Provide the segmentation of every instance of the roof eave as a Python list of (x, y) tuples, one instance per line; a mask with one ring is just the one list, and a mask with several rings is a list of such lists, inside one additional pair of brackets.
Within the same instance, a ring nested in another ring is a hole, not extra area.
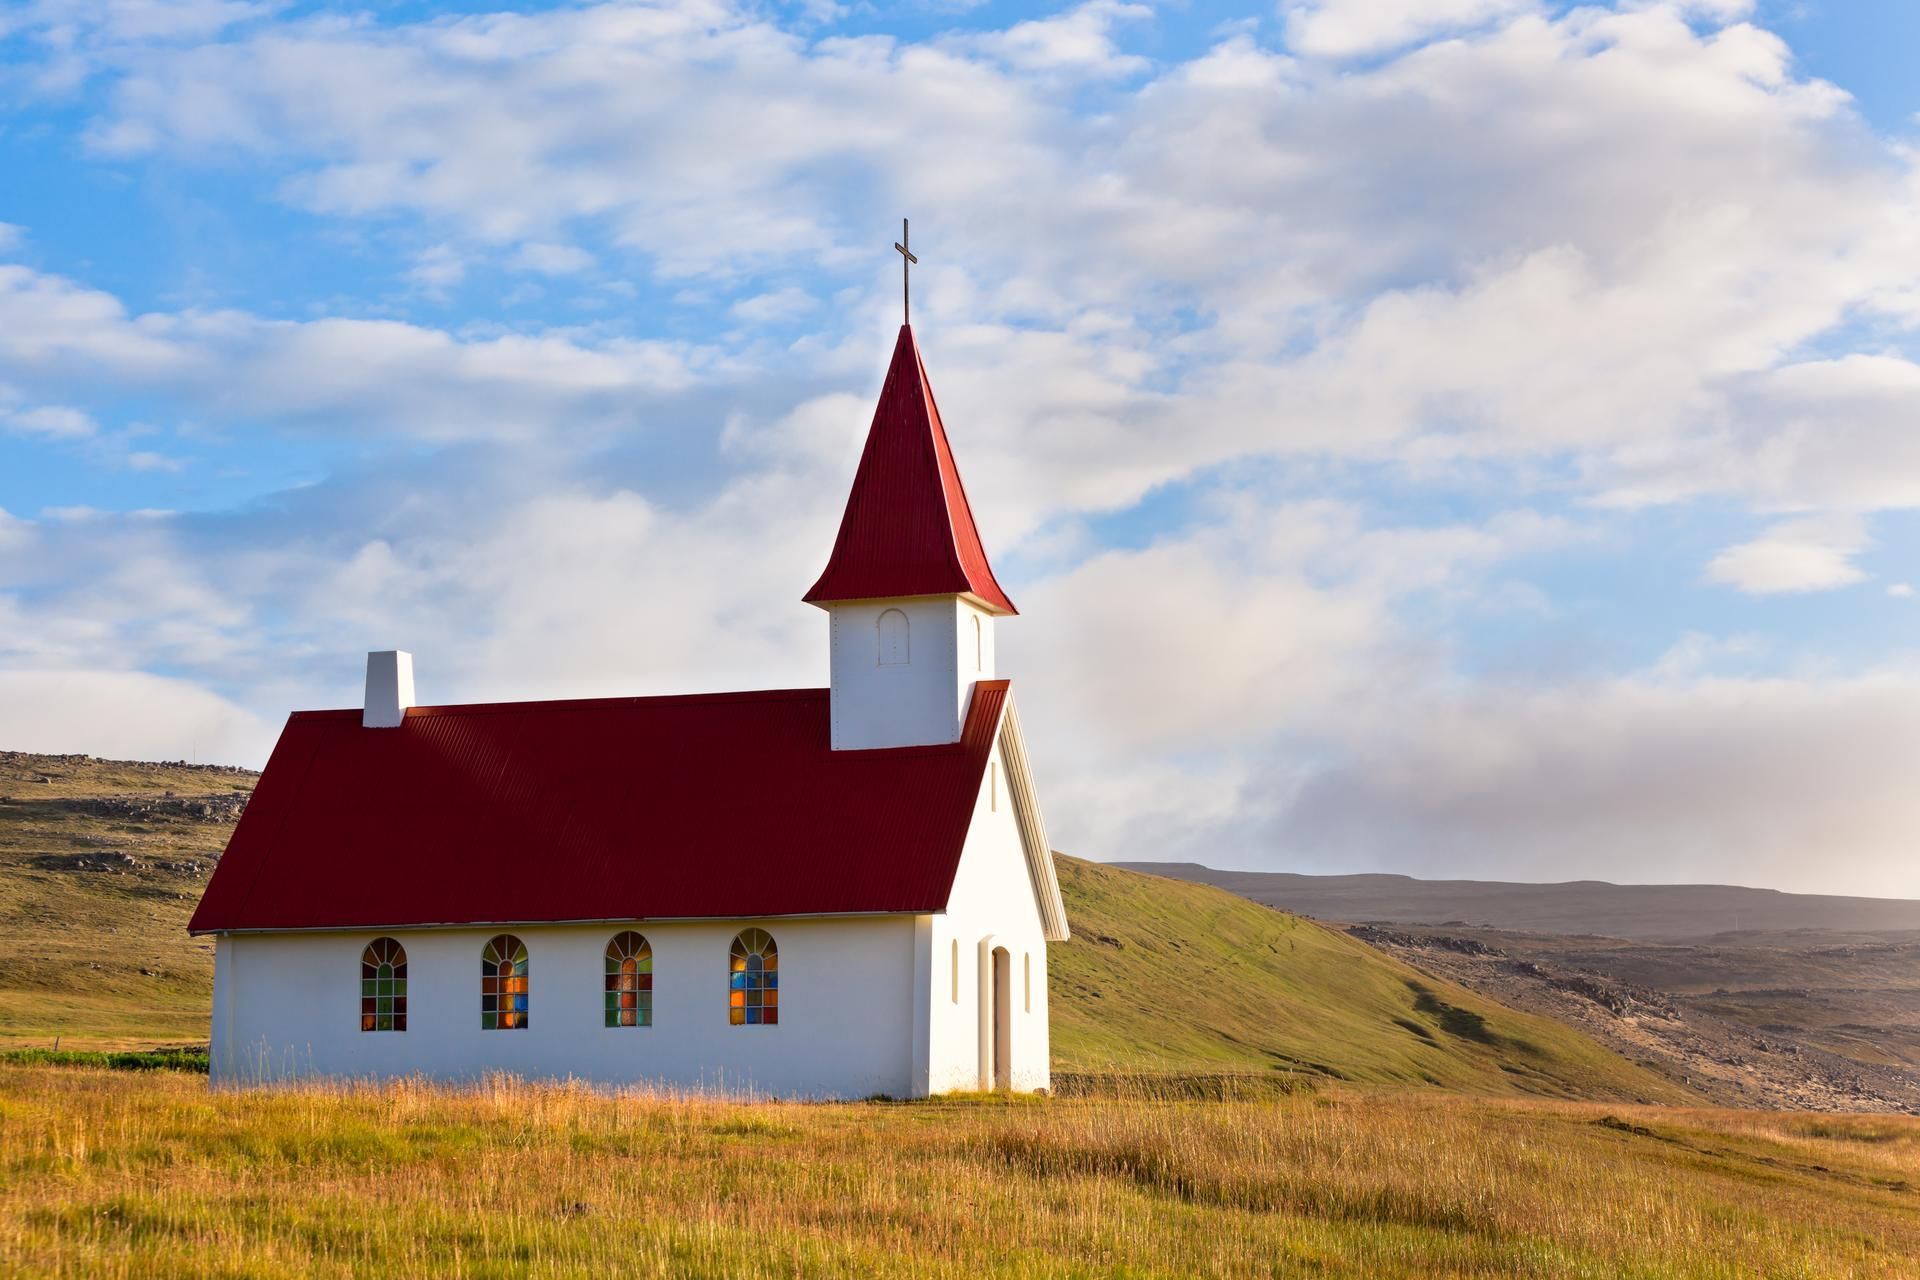
[(490, 929), (517, 929), (622, 924), (657, 925), (769, 920), (813, 920), (905, 918), (939, 913), (929, 908), (903, 908), (886, 910), (799, 912), (767, 914), (733, 914), (639, 917), (586, 917), (559, 919), (515, 919), (460, 921), (397, 922), (393, 921), (331, 925), (204, 927), (188, 929), (190, 936), (335, 933), (380, 931)]
[(824, 610), (840, 605), (893, 603), (932, 599), (956, 598), (983, 612), (995, 617), (1016, 616), (1018, 611), (1002, 593), (1002, 603), (971, 590), (908, 592), (879, 595), (839, 595), (828, 592), (822, 593), (817, 588), (802, 598), (802, 602)]

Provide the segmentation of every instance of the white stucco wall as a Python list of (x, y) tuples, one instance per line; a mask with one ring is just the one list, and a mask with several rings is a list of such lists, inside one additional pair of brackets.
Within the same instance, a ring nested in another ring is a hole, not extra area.
[[(949, 743), (959, 739), (975, 680), (994, 678), (993, 618), (958, 598), (952, 596), (830, 604), (831, 738), (835, 751)], [(890, 609), (906, 615), (909, 633), (908, 662), (894, 664), (881, 663), (880, 617)], [(975, 645), (975, 620), (979, 625), (979, 645)]]
[[(914, 916), (703, 923), (657, 923), (232, 935), (217, 939), (212, 1045), (215, 1083), (247, 1083), (309, 1075), (379, 1078), (419, 1073), (442, 1080), (469, 1080), (487, 1072), (787, 1097), (907, 1096), (916, 1090), (914, 1009), (920, 990)], [(772, 933), (779, 951), (781, 1023), (774, 1026), (732, 1026), (728, 1019), (729, 950), (735, 934), (755, 923)], [(651, 943), (654, 958), (653, 1025), (642, 1029), (604, 1026), (604, 950), (613, 934), (636, 927)], [(504, 930), (522, 939), (529, 952), (529, 1026), (523, 1030), (482, 1030), (480, 1016), (481, 951), (488, 939)], [(406, 949), (409, 967), (409, 1025), (405, 1033), (360, 1031), (360, 958), (374, 936), (395, 936)]]
[[(1045, 937), (997, 743), (981, 791), (947, 911), (931, 917), (921, 936), (930, 977), (926, 1091), (935, 1093), (994, 1087), (986, 1048), (992, 1005), (990, 956), (994, 947), (1006, 948), (1011, 968), (1010, 1018), (1013, 1088), (1021, 1092), (1050, 1087), (1050, 1058)], [(994, 774), (999, 773), (996, 804)]]

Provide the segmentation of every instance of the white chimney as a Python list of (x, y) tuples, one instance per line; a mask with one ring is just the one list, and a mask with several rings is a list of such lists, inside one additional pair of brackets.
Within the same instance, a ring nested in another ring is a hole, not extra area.
[(406, 710), (414, 704), (414, 682), (411, 653), (404, 651), (377, 651), (368, 653), (367, 660), (363, 728), (391, 728), (400, 726)]

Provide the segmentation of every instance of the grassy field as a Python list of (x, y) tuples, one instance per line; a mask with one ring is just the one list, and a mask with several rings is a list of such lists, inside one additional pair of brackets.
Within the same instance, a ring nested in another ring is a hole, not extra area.
[(476, 1275), (799, 1276), (1912, 1277), (1920, 1249), (1920, 1120), (1788, 1115), (1325, 1089), (1242, 1101), (1198, 1102), (1147, 1096), (812, 1105), (680, 1100), (502, 1081), (462, 1093), (415, 1086), (209, 1095), (203, 1080), (183, 1074), (0, 1064), (0, 1270), (12, 1275)]

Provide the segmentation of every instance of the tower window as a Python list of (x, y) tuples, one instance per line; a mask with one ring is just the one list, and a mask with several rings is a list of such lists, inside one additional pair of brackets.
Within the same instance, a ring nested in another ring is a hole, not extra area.
[(880, 614), (877, 624), (878, 632), (879, 665), (907, 665), (910, 661), (910, 629), (908, 617), (900, 609), (888, 609)]
[(960, 978), (959, 969), (960, 957), (958, 940), (954, 939), (951, 944), (951, 962), (950, 966), (951, 980), (951, 1003), (958, 1004), (960, 1000)]
[(976, 669), (977, 673), (984, 671), (983, 645), (983, 626), (979, 617), (975, 615), (971, 618), (975, 645)]
[(1024, 1010), (1028, 1013), (1032, 1013), (1032, 977), (1031, 952), (1023, 953), (1023, 970)]
[(999, 770), (997, 760), (989, 763), (990, 797), (990, 811), (998, 812)]

